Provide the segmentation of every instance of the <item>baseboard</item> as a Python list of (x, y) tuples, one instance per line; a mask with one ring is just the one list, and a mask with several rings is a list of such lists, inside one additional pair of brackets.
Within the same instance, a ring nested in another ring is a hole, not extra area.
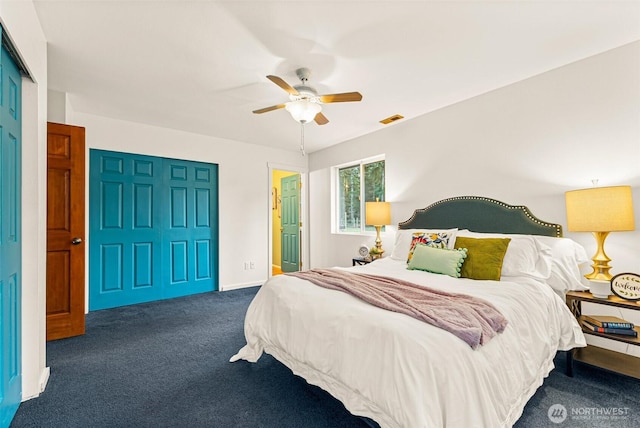
[(42, 371), (40, 377), (39, 386), (39, 390), (37, 394), (29, 396), (23, 396), (22, 398), (22, 402), (35, 398), (36, 398), (45, 391), (50, 375), (50, 367), (45, 367)]
[(282, 274), (284, 273), (281, 266), (273, 264), (272, 267), (272, 274), (273, 276), (277, 275)]
[(41, 374), (40, 381), (39, 386), (40, 384), (40, 393), (44, 392), (48, 383), (48, 382), (50, 375), (50, 367), (45, 367), (42, 372)]
[(239, 283), (220, 286), (220, 291), (227, 291), (251, 287), (258, 286), (262, 285), (265, 281), (266, 280), (261, 280), (263, 281), (255, 282)]

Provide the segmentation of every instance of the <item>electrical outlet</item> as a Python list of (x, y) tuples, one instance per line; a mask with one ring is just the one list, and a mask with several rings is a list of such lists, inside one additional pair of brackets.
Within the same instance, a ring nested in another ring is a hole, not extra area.
[(250, 269), (255, 269), (255, 263), (254, 261), (250, 261)]

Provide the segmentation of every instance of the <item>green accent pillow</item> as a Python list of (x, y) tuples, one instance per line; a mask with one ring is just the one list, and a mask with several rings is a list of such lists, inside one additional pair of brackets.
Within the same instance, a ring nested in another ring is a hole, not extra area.
[(460, 277), (463, 263), (467, 255), (466, 249), (453, 250), (442, 248), (437, 248), (422, 244), (417, 244), (414, 249), (413, 256), (409, 262), (408, 269), (413, 270), (422, 270), (434, 273), (444, 274), (454, 277)]
[(461, 277), (463, 277), (480, 280), (500, 280), (503, 261), (505, 255), (511, 238), (482, 238), (456, 237), (455, 248), (467, 248), (467, 257), (461, 271)]

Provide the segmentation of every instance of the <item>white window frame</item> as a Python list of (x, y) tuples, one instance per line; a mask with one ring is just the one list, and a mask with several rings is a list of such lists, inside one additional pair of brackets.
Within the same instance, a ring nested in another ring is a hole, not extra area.
[[(340, 203), (339, 199), (340, 191), (339, 170), (348, 167), (360, 166), (361, 174), (363, 171), (363, 165), (380, 161), (385, 161), (385, 201), (386, 199), (386, 163), (385, 154), (374, 156), (340, 164), (331, 167), (331, 210), (332, 226), (331, 224), (332, 233), (343, 235), (376, 235), (375, 231), (366, 230), (365, 219), (361, 217), (360, 226), (360, 231), (356, 232), (340, 231), (340, 215), (339, 211)], [(360, 210), (361, 216), (365, 213), (365, 208), (364, 193), (365, 189), (364, 182), (364, 174), (361, 175), (360, 196)]]

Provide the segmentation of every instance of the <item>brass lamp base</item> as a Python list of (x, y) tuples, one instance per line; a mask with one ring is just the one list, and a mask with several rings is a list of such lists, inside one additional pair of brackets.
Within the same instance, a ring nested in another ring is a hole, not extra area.
[(597, 244), (597, 248), (596, 252), (592, 258), (593, 262), (592, 266), (593, 270), (591, 273), (585, 275), (585, 278), (591, 281), (595, 280), (598, 281), (611, 281), (612, 276), (609, 272), (612, 267), (608, 265), (611, 260), (604, 251), (604, 242), (609, 233), (610, 232), (592, 232)]
[(375, 226), (374, 226), (376, 230), (376, 236), (375, 245), (370, 252), (372, 259), (376, 259), (381, 258), (384, 251), (382, 248), (381, 244), (380, 231), (382, 226), (378, 225), (377, 225)]

